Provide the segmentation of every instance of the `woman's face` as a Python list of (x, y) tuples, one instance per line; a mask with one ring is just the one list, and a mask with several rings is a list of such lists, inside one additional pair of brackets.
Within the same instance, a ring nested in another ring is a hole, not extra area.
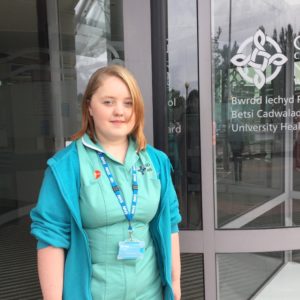
[(92, 96), (89, 107), (89, 114), (93, 117), (97, 139), (101, 142), (115, 142), (124, 140), (131, 132), (135, 124), (135, 117), (133, 113), (133, 102), (128, 88), (124, 82), (119, 78), (114, 76), (110, 76), (105, 79), (101, 85)]

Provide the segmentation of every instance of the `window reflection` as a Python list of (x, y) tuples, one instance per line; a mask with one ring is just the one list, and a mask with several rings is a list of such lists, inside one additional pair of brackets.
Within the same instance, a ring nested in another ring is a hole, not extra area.
[(202, 221), (201, 218), (201, 189), (200, 156), (200, 130), (199, 107), (198, 76), (198, 72), (197, 67), (198, 63), (197, 28), (197, 1), (184, 0), (168, 1), (168, 48), (167, 58), (168, 63), (167, 67), (168, 85), (167, 90), (168, 98), (167, 102), (168, 112), (168, 151), (174, 170), (173, 178), (175, 186), (180, 202), (180, 207), (183, 218), (181, 227), (185, 229), (200, 229)]
[(82, 93), (90, 75), (97, 69), (110, 63), (123, 64), (124, 60), (123, 33), (123, 8), (122, 1), (92, 1), (79, 0), (74, 8), (75, 13), (76, 29), (75, 41), (76, 51), (77, 89), (78, 93)]
[[(290, 195), (300, 188), (300, 178), (297, 165), (300, 165), (298, 142), (299, 137), (297, 124), (300, 120), (298, 95), (299, 93), (298, 46), (296, 37), (300, 34), (300, 26), (295, 9), (300, 7), (300, 3), (288, 1), (273, 1), (272, 5), (266, 1), (246, 1), (224, 0), (214, 1), (213, 48), (214, 88), (214, 110), (216, 137), (215, 157), (216, 167), (217, 227), (238, 228), (239, 224), (247, 228), (242, 219), (244, 214), (250, 215), (254, 209), (253, 219), (259, 216), (259, 207), (270, 200), (275, 206), (281, 203), (292, 201)], [(291, 222), (281, 223), (285, 216), (291, 220), (290, 211), (281, 210), (277, 224), (265, 222), (251, 223), (259, 227), (282, 226), (292, 226)]]
[(123, 37), (122, 1), (93, 1), (11, 0), (9, 1), (0, 1), (0, 164), (0, 250), (1, 254), (0, 271), (1, 282), (0, 291), (0, 299), (42, 299), (35, 266), (36, 262), (35, 241), (29, 234), (30, 221), (27, 214), (37, 198), (47, 159), (58, 149), (64, 147), (64, 141), (80, 127), (80, 112), (81, 94), (85, 79), (95, 67), (100, 67), (112, 62), (121, 63), (124, 58)]
[[(268, 281), (279, 269), (284, 263), (284, 252), (266, 252), (264, 253), (246, 253), (224, 254), (217, 254), (219, 295), (218, 299), (223, 300), (240, 300), (255, 299), (254, 295), (264, 288), (264, 285), (268, 286)], [(272, 299), (270, 298), (258, 298), (261, 299)], [(287, 282), (288, 278), (286, 278)]]
[(1, 104), (0, 115), (0, 223), (7, 221), (2, 215), (20, 208), (28, 207), (36, 201), (38, 190), (47, 159), (58, 149), (64, 147), (66, 141), (80, 126), (80, 112), (81, 94), (85, 80), (94, 69), (112, 63), (121, 63), (124, 59), (122, 5), (122, 1), (47, 1), (43, 0), (35, 1), (2, 1), (0, 5), (0, 36), (1, 40), (0, 51), (0, 100)]

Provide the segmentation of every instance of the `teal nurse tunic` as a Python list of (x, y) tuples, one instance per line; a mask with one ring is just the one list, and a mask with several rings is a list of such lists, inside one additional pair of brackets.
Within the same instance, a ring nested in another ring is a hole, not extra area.
[[(148, 154), (144, 152), (136, 153), (136, 145), (134, 141), (130, 140), (124, 164), (120, 163), (102, 149), (100, 145), (94, 144), (86, 134), (77, 144), (79, 155), (81, 179), (80, 208), (83, 226), (88, 236), (92, 262), (92, 270), (91, 289), (93, 300), (111, 300), (115, 299), (134, 300), (150, 299), (157, 300), (162, 300), (162, 292), (161, 281), (157, 265), (154, 246), (149, 231), (149, 223), (155, 215), (158, 208), (160, 196), (160, 182), (157, 178), (154, 168)], [(119, 242), (128, 239), (128, 222), (125, 217), (98, 156), (97, 151), (101, 151), (105, 153), (106, 160), (114, 177), (120, 188), (128, 208), (130, 209), (132, 198), (132, 182), (131, 167), (136, 164), (139, 190), (136, 211), (132, 224), (134, 238), (145, 242), (145, 253), (143, 259), (133, 260), (117, 260)]]

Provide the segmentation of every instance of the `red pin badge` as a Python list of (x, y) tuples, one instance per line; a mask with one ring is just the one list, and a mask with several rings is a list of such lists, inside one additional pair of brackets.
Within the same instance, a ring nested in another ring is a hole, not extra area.
[(97, 180), (101, 175), (101, 172), (99, 170), (95, 170), (94, 172), (94, 176)]

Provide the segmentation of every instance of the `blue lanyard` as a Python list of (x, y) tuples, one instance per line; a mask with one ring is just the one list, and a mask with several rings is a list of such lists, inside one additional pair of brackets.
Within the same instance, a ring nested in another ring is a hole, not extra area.
[(107, 176), (111, 184), (112, 189), (116, 196), (122, 209), (126, 219), (128, 220), (129, 225), (128, 230), (131, 238), (131, 234), (133, 230), (132, 227), (131, 222), (133, 219), (136, 209), (137, 201), (138, 189), (137, 174), (136, 168), (135, 164), (132, 168), (132, 189), (133, 193), (131, 206), (130, 213), (127, 207), (126, 203), (121, 193), (121, 191), (118, 185), (114, 179), (109, 167), (109, 166), (106, 161), (104, 154), (102, 152), (98, 152), (99, 157), (104, 169)]

